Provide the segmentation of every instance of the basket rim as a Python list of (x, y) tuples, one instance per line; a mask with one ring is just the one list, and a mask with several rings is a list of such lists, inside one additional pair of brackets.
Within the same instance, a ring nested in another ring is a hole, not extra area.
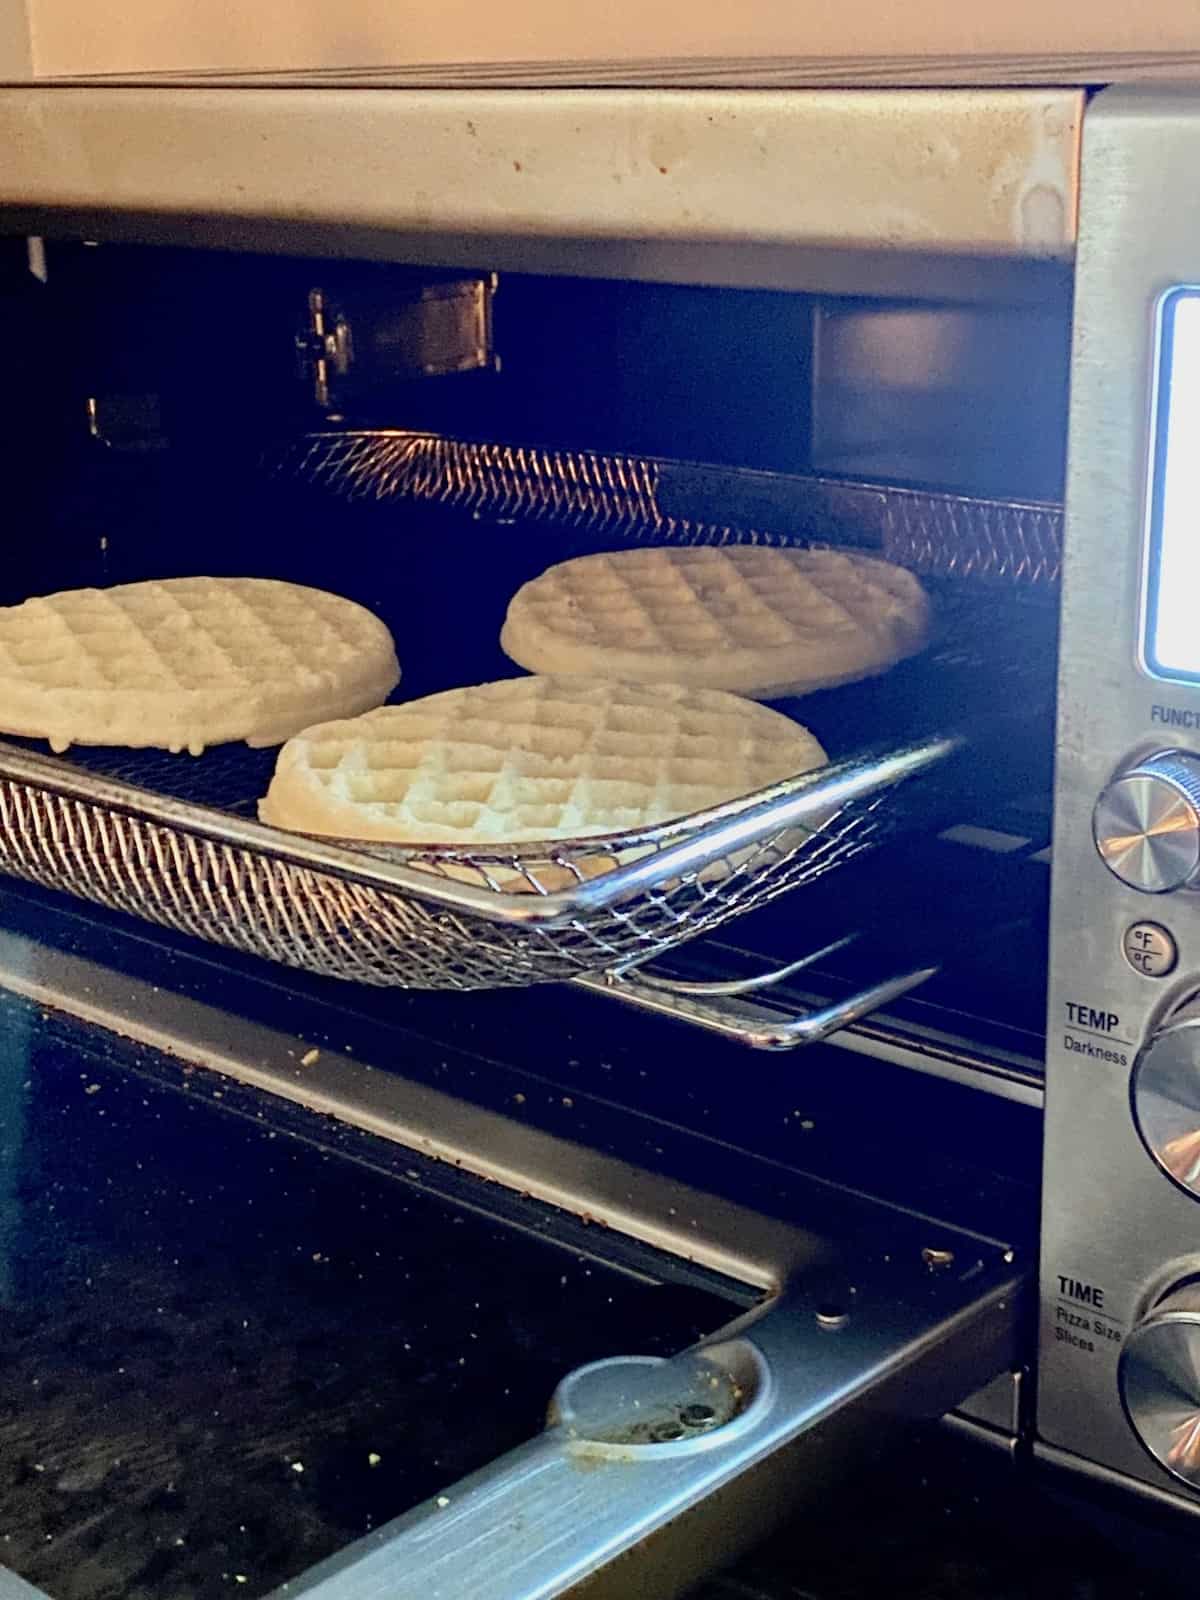
[[(499, 923), (515, 923), (551, 929), (610, 909), (787, 830), (821, 831), (819, 824), (850, 801), (866, 798), (939, 764), (967, 742), (959, 735), (935, 735), (902, 745), (876, 748), (660, 827), (673, 833), (649, 854), (567, 887), (531, 893), (497, 886), (486, 888), (422, 868), (420, 860), (463, 861), (458, 845), (405, 849), (402, 858), (376, 855), (376, 847), (293, 833), (226, 812), (86, 771), (60, 758), (33, 752), (0, 740), (0, 780), (141, 820), (171, 832), (188, 834), (284, 863)], [(512, 867), (511, 854), (491, 859), (496, 867)], [(603, 854), (595, 838), (584, 841), (590, 854)], [(628, 849), (636, 849), (635, 836), (620, 836)], [(542, 861), (561, 867), (552, 854)], [(478, 862), (482, 852), (467, 852)], [(567, 841), (557, 841), (563, 855)]]

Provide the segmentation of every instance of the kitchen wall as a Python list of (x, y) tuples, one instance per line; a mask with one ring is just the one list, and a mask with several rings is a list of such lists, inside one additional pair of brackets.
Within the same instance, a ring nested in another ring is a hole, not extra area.
[(25, 0), (0, 0), (0, 78), (20, 79), (29, 76), (32, 70), (31, 35)]
[[(735, 5), (679, 0), (519, 0), (514, 4), (481, 4), (476, 0), (138, 0), (30, 0), (34, 64), (38, 75), (135, 70), (213, 68), (262, 69), (458, 61), (500, 61), (763, 55), (854, 57), (1035, 54), (1191, 50), (1200, 49), (1200, 7), (1195, 0), (1158, 0), (1136, 7), (1123, 0), (1006, 0), (1004, 5), (952, 0), (741, 0)], [(0, 0), (0, 12), (18, 12), (23, 0)]]

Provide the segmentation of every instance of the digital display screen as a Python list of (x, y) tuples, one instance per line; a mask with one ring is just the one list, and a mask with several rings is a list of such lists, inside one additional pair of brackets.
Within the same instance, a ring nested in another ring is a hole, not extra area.
[(1150, 537), (1146, 613), (1145, 662), (1150, 671), (1165, 677), (1200, 682), (1200, 287), (1174, 290), (1161, 303), (1153, 480), (1150, 507)]

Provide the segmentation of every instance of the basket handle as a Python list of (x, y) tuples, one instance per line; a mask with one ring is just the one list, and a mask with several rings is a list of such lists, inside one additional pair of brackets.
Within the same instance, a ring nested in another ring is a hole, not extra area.
[(909, 969), (822, 1007), (788, 1014), (776, 1008), (745, 1003), (736, 994), (770, 986), (849, 942), (847, 938), (775, 972), (733, 984), (673, 983), (663, 979), (611, 974), (578, 977), (572, 982), (641, 1010), (687, 1023), (752, 1048), (779, 1051), (815, 1044), (862, 1019), (927, 981), (940, 969), (935, 965)]

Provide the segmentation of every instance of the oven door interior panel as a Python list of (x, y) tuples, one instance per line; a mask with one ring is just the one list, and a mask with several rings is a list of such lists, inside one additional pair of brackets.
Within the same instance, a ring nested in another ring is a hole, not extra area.
[(121, 969), (121, 937), (105, 928), (106, 965), (88, 960), (79, 928), (38, 941), (4, 937), (3, 1334), (9, 1389), (0, 1436), (16, 1468), (4, 1493), (5, 1565), (57, 1600), (118, 1593), (170, 1600), (239, 1590), (288, 1593), (534, 1596), (568, 1592), (677, 1594), (830, 1481), (836, 1464), (915, 1416), (937, 1416), (1014, 1362), (1024, 1255), (1018, 1211), (997, 1204), (989, 1238), (675, 1128), (673, 1160), (656, 1173), (630, 1159), (661, 1127), (630, 1108), (600, 1137), (601, 1106), (580, 1105), (571, 1141), (520, 1115), (502, 1116), (452, 1092), (481, 1063), (445, 1050), (441, 1089), (391, 1071), (403, 1036), (358, 1028), (353, 1052), (288, 1031), (195, 997), (197, 973), (181, 961), (174, 989)]

